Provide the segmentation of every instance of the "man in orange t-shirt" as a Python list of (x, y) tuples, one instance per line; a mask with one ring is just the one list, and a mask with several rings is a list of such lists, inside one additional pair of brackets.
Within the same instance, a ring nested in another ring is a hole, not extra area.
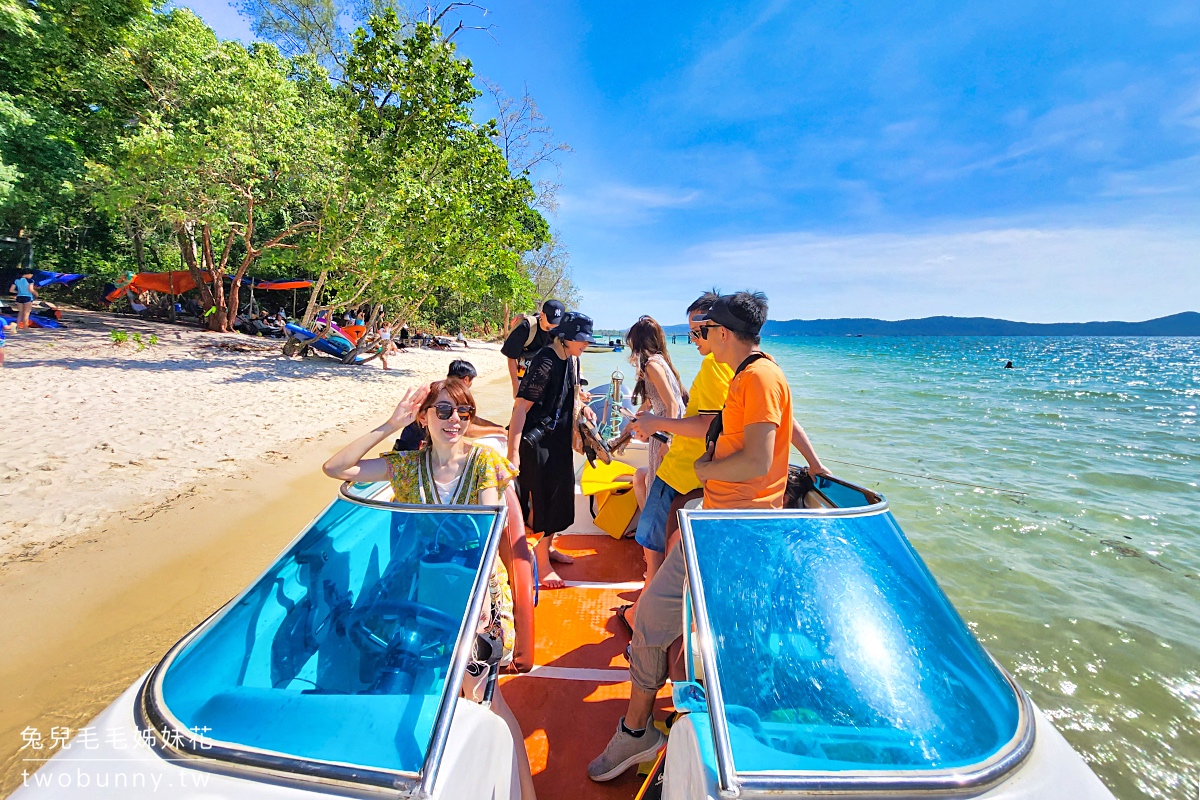
[(759, 349), (759, 331), (767, 316), (767, 298), (760, 293), (740, 292), (719, 298), (702, 319), (701, 335), (705, 336), (716, 360), (736, 368), (721, 419), (721, 433), (695, 465), (697, 476), (704, 485), (704, 508), (782, 508), (785, 497), (792, 426), (792, 402), (790, 389), (782, 371), (771, 358)]
[[(708, 344), (716, 361), (736, 368), (721, 418), (722, 432), (695, 463), (695, 473), (704, 486), (704, 508), (783, 508), (786, 488), (789, 448), (794, 437), (815, 475), (825, 471), (802, 429), (793, 419), (791, 393), (781, 369), (759, 349), (759, 332), (767, 317), (767, 298), (761, 293), (741, 292), (719, 297), (703, 316), (694, 319), (701, 326), (694, 332)], [(664, 685), (668, 674), (667, 652), (672, 642), (682, 634), (682, 608), (686, 568), (682, 546), (671, 549), (658, 571), (639, 597), (629, 654), (631, 689), (627, 711), (603, 752), (588, 765), (588, 777), (597, 782), (612, 780), (634, 765), (652, 759), (666, 739), (651, 723), (656, 692)], [(709, 417), (697, 416), (668, 421), (639, 415), (638, 430), (644, 434), (656, 428), (695, 438), (703, 436)]]

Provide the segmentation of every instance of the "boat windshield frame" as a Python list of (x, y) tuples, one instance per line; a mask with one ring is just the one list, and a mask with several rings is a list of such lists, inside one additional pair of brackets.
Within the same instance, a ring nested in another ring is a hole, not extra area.
[[(1015, 732), (1009, 741), (985, 759), (967, 767), (919, 770), (788, 771), (736, 771), (719, 670), (692, 526), (692, 520), (735, 516), (748, 519), (863, 517), (890, 513), (885, 497), (842, 480), (836, 482), (859, 491), (878, 501), (862, 507), (845, 508), (727, 509), (684, 509), (679, 512), (682, 547), (687, 571), (684, 611), (684, 637), (692, 635), (690, 624), (696, 626), (694, 634), (704, 676), (704, 693), (715, 754), (718, 789), (722, 797), (769, 795), (789, 792), (828, 793), (841, 795), (924, 794), (983, 789), (1001, 780), (1021, 763), (1032, 750), (1035, 730), (1033, 704), (1025, 691), (985, 648), (981, 648), (1017, 698), (1018, 716)], [(685, 642), (686, 661), (691, 666), (691, 646)]]
[[(170, 759), (185, 760), (190, 764), (236, 777), (262, 776), (312, 790), (314, 783), (342, 793), (360, 794), (382, 792), (390, 796), (433, 797), (466, 667), (474, 647), (475, 627), (468, 622), (479, 618), (488, 587), (489, 571), (481, 567), (476, 575), (469, 604), (452, 653), (425, 760), (419, 772), (404, 771), (319, 760), (199, 737), (171, 712), (164, 697), (163, 683), (167, 670), (188, 645), (219, 622), (306, 536), (312, 527), (337, 502), (336, 498), (308, 523), (266, 567), (237, 594), (175, 644), (146, 677), (135, 704), (137, 725), (154, 733), (156, 747)], [(339, 488), (340, 499), (358, 505), (391, 510), (464, 514), (495, 513), (480, 564), (490, 564), (496, 557), (506, 523), (507, 505), (451, 505), (402, 503), (377, 499), (389, 486), (385, 483), (358, 484), (346, 481)]]

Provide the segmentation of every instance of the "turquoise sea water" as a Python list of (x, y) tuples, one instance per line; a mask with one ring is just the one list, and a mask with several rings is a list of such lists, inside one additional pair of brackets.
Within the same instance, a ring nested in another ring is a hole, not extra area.
[[(793, 390), (796, 414), (834, 473), (886, 494), (898, 521), (979, 639), (1016, 678), (1120, 799), (1200, 797), (1200, 423), (1200, 339), (1098, 338), (867, 338), (769, 337), (763, 346), (783, 366)], [(584, 357), (584, 372), (598, 389), (619, 366), (632, 386), (632, 369), (619, 353)], [(691, 382), (700, 358), (681, 339), (671, 352), (685, 382)], [(1023, 495), (954, 484), (950, 480), (1019, 492)], [(932, 477), (910, 477), (834, 461)]]

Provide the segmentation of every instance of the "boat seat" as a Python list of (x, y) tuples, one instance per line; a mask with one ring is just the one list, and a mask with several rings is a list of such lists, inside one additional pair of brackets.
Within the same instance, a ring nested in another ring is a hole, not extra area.
[(803, 508), (811, 509), (834, 508), (835, 506), (820, 492), (816, 490), (811, 490), (804, 494), (802, 501)]

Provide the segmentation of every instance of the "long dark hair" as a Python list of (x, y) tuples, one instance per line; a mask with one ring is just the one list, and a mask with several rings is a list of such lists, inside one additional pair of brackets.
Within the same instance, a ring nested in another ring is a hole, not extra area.
[(643, 314), (626, 333), (626, 340), (631, 352), (637, 358), (638, 378), (632, 393), (632, 401), (634, 405), (639, 405), (645, 397), (646, 384), (645, 371), (649, 358), (654, 355), (660, 355), (664, 358), (680, 389), (684, 403), (688, 402), (688, 394), (670, 358), (663, 329), (652, 317)]

